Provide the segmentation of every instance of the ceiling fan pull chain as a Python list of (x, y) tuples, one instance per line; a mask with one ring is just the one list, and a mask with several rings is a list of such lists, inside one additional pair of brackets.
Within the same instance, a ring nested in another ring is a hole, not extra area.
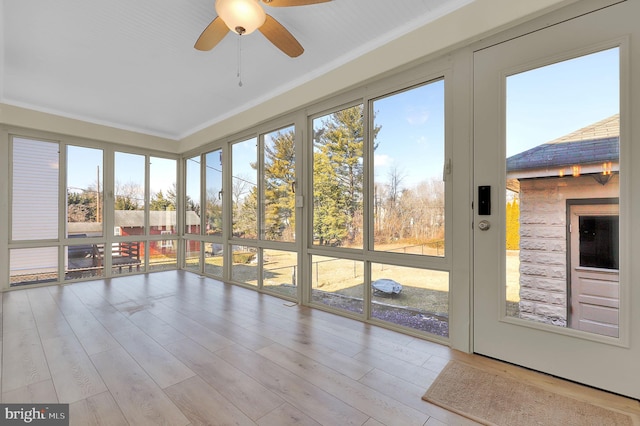
[(238, 36), (237, 49), (237, 60), (238, 66), (237, 71), (237, 75), (239, 82), (238, 84), (240, 88), (244, 84), (242, 83), (241, 74), (241, 36)]

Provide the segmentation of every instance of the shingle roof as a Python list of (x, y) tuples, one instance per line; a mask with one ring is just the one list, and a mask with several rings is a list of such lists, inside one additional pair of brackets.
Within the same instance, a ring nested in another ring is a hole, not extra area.
[(609, 162), (618, 162), (619, 156), (619, 113), (605, 119), (564, 136), (510, 157), (507, 160), (507, 171), (512, 172), (521, 170), (540, 169), (555, 169), (562, 167)]
[[(126, 210), (114, 210), (115, 220), (115, 225), (123, 227), (141, 227), (144, 223), (144, 211)], [(149, 218), (150, 226), (155, 227), (168, 226), (175, 223), (176, 219), (176, 211), (149, 211)], [(186, 211), (186, 225), (191, 226), (200, 224), (200, 218), (195, 211)]]
[(607, 138), (615, 137), (619, 137), (620, 133), (620, 124), (619, 113), (578, 130), (554, 140), (548, 142), (549, 144), (569, 142)]
[[(115, 226), (126, 227), (142, 227), (144, 224), (144, 211), (124, 210), (114, 210)], [(149, 211), (149, 221), (151, 227), (155, 227), (170, 226), (175, 224), (176, 216), (176, 211)], [(102, 233), (102, 223), (89, 222), (72, 222), (67, 224), (69, 234), (84, 233)], [(195, 211), (187, 211), (185, 219), (187, 226), (200, 225), (200, 218)]]

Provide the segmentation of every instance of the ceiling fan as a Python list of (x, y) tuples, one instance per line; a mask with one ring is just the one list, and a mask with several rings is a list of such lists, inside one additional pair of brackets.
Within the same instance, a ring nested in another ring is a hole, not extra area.
[(197, 50), (208, 51), (214, 47), (231, 31), (239, 35), (248, 35), (257, 29), (278, 48), (290, 57), (297, 57), (303, 53), (304, 49), (291, 33), (273, 17), (265, 13), (260, 1), (272, 7), (281, 7), (300, 6), (326, 2), (332, 0), (216, 0), (215, 8), (218, 15), (204, 30), (194, 45)]

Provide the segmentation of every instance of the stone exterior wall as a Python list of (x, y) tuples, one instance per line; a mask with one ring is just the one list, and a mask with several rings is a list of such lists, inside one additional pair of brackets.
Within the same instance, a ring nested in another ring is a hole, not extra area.
[(597, 183), (590, 175), (575, 177), (523, 179), (520, 182), (520, 301), (519, 306), (521, 318), (561, 326), (567, 326), (567, 291), (568, 285), (566, 199), (614, 198), (619, 196), (619, 182), (617, 174), (606, 186)]

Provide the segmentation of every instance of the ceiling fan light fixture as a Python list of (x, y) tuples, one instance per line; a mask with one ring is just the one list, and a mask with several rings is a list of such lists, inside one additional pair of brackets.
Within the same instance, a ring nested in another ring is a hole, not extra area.
[(231, 31), (241, 35), (245, 35), (251, 33), (264, 24), (266, 15), (258, 0), (217, 0), (215, 6), (216, 11), (218, 15), (224, 22)]

